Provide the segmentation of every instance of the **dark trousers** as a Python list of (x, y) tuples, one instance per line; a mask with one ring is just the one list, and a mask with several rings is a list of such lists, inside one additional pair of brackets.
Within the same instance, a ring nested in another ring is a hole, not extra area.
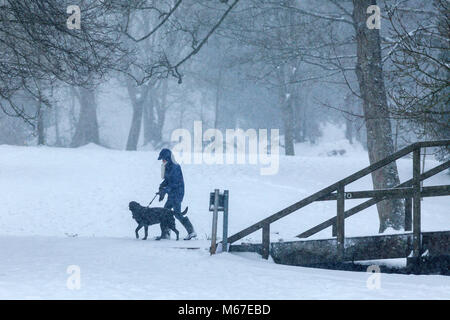
[[(188, 234), (194, 233), (194, 229), (188, 217), (181, 215), (181, 201), (174, 200), (169, 197), (165, 205), (164, 204), (164, 208), (175, 211), (174, 212), (174, 217), (178, 220), (179, 220), (186, 230)], [(170, 230), (166, 227), (162, 232), (163, 238), (169, 238), (170, 234)]]
[(183, 217), (180, 213), (181, 213), (181, 201), (176, 201), (172, 199), (169, 198), (164, 206), (164, 208), (175, 211), (174, 212), (174, 215), (180, 222)]

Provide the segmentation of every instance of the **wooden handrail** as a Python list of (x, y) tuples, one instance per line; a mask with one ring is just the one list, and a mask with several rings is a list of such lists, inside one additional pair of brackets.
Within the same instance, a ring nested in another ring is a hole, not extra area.
[[(345, 191), (344, 195), (346, 200), (360, 199), (371, 198), (378, 198), (382, 200), (393, 199), (402, 199), (412, 197), (414, 190), (412, 187), (395, 187), (388, 189), (383, 189), (360, 191)], [(423, 187), (421, 190), (421, 196), (424, 197), (447, 195), (447, 193), (450, 188), (450, 186), (445, 185), (443, 186), (437, 186)], [(337, 193), (333, 193), (325, 197), (321, 198), (316, 201), (330, 201), (337, 200), (338, 196)]]
[[(227, 239), (230, 244), (260, 229), (266, 225), (274, 222), (318, 200), (323, 197), (328, 195), (337, 190), (339, 186), (344, 186), (357, 180), (372, 172), (377, 170), (390, 163), (418, 149), (426, 147), (446, 146), (450, 146), (450, 139), (445, 140), (433, 141), (416, 142), (365, 168), (360, 170), (353, 174), (319, 191), (264, 219), (259, 221), (254, 224), (235, 234)], [(372, 201), (376, 201), (373, 204), (381, 200), (373, 200), (377, 198), (374, 198), (365, 202), (366, 204)], [(344, 215), (344, 220), (347, 216), (347, 210)], [(324, 226), (327, 222), (319, 224)]]
[[(314, 227), (305, 231), (295, 237), (302, 238), (306, 238), (323, 230), (331, 226), (336, 223), (336, 217), (333, 217)], [(382, 198), (372, 198), (346, 211), (345, 212), (345, 219), (383, 200)], [(420, 176), (421, 181), (426, 179), (437, 174), (438, 173), (450, 168), (450, 160), (425, 172)], [(413, 179), (410, 179), (400, 184), (395, 187), (396, 188), (410, 187), (412, 185)]]

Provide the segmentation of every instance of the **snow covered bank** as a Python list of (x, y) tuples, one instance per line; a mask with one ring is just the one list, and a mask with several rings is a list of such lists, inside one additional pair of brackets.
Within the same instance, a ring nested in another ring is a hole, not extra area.
[[(105, 237), (132, 237), (135, 224), (128, 209), (128, 201), (135, 200), (146, 206), (157, 190), (160, 182), (160, 167), (156, 152), (129, 152), (109, 150), (90, 146), (78, 149), (63, 149), (43, 147), (15, 147), (2, 145), (0, 149), (0, 192), (2, 199), (0, 206), (0, 235), (31, 235), (62, 236), (69, 235)], [(232, 234), (269, 215), (368, 165), (367, 153), (357, 148), (341, 156), (332, 157), (322, 154), (328, 149), (297, 145), (298, 156), (292, 157), (281, 156), (279, 174), (261, 177), (258, 165), (183, 165), (186, 190), (183, 206), (189, 206), (189, 215), (201, 240), (207, 239), (211, 232), (211, 214), (208, 210), (209, 192), (217, 188), (230, 190), (230, 210), (229, 227)], [(335, 215), (335, 201), (314, 203), (271, 225), (272, 239), (294, 240), (295, 235)], [(450, 228), (449, 197), (424, 198), (422, 225), (424, 231), (446, 230)], [(364, 211), (346, 220), (346, 232), (348, 236), (378, 234), (378, 219), (375, 206)], [(398, 163), (401, 180), (409, 179), (412, 174), (412, 160), (402, 158)], [(347, 187), (349, 191), (371, 189), (371, 180), (369, 176)], [(450, 176), (442, 173), (426, 181), (425, 185), (450, 183)], [(247, 241), (261, 241), (260, 231), (248, 236)], [(324, 230), (314, 238), (329, 237), (332, 230)], [(159, 232), (159, 226), (151, 226), (149, 235), (154, 236)], [(360, 200), (346, 201), (346, 206), (351, 207)], [(428, 160), (426, 168), (436, 165), (436, 161)], [(186, 231), (179, 225), (183, 238)], [(163, 204), (156, 201), (154, 205), (159, 206)]]
[[(222, 254), (210, 256), (208, 250), (211, 227), (211, 214), (208, 210), (209, 193), (215, 188), (230, 189), (230, 210), (229, 225), (231, 234), (366, 166), (368, 162), (366, 152), (355, 148), (341, 156), (329, 157), (325, 151), (330, 148), (297, 145), (297, 157), (280, 157), (280, 172), (271, 176), (261, 176), (258, 165), (183, 165), (186, 193), (183, 207), (189, 205), (189, 215), (199, 235), (199, 241), (150, 241), (160, 233), (157, 225), (149, 228), (150, 239), (146, 241), (133, 239), (135, 224), (128, 209), (128, 202), (133, 199), (146, 205), (156, 191), (160, 182), (160, 164), (157, 160), (157, 153), (152, 151), (131, 152), (115, 151), (93, 146), (75, 149), (0, 146), (0, 298), (55, 299), (142, 299), (409, 299), (450, 298), (450, 278), (442, 276), (413, 276), (382, 274), (380, 290), (369, 290), (366, 285), (369, 273), (312, 269), (279, 265), (261, 259), (253, 254)], [(272, 239), (296, 240), (293, 236), (335, 215), (335, 202), (320, 202), (307, 207), (270, 227)], [(423, 200), (423, 231), (450, 229), (449, 197)], [(375, 207), (347, 220), (346, 225), (347, 236), (378, 234), (378, 220)], [(81, 286), (79, 290), (67, 289), (67, 268), (72, 265), (80, 268)], [(401, 180), (410, 179), (412, 170), (410, 159), (403, 159), (398, 162)], [(371, 189), (371, 181), (369, 176), (353, 185), (348, 189)], [(429, 180), (428, 184), (448, 184), (450, 177), (442, 173)], [(243, 240), (260, 242), (261, 236), (259, 231)], [(315, 237), (329, 237), (332, 230), (325, 230)], [(177, 221), (182, 237), (186, 232)], [(429, 161), (426, 168), (438, 163)]]
[[(370, 273), (325, 270), (279, 265), (260, 259), (226, 253), (210, 256), (206, 247), (208, 243), (204, 241), (187, 242), (183, 241), (144, 241), (127, 238), (96, 238), (88, 237), (80, 238), (40, 237), (1, 237), (0, 238), (0, 299), (450, 299), (450, 278), (443, 276), (412, 276), (389, 274), (381, 274), (380, 289), (368, 289), (367, 284)], [(80, 276), (79, 289), (72, 290), (67, 287), (67, 281), (73, 274), (67, 274), (68, 266), (77, 266)], [(201, 249), (189, 249), (185, 247), (198, 247)]]

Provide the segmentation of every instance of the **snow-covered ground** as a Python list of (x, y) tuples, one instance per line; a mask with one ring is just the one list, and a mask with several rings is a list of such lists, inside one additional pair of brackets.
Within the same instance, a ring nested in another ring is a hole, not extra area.
[[(135, 200), (146, 206), (157, 190), (160, 180), (160, 164), (157, 160), (157, 152), (149, 151), (129, 152), (109, 150), (94, 146), (88, 146), (76, 149), (0, 146), (0, 298), (141, 298), (186, 299), (254, 298), (258, 299), (375, 298), (450, 298), (450, 278), (442, 276), (411, 276), (382, 274), (381, 290), (370, 290), (366, 287), (367, 273), (311, 269), (279, 265), (262, 260), (252, 255), (222, 254), (210, 257), (207, 250), (211, 229), (211, 214), (208, 210), (209, 192), (217, 188), (230, 190), (229, 235), (234, 233), (271, 214), (368, 165), (368, 155), (359, 147), (349, 146), (344, 140), (315, 147), (297, 144), (297, 157), (280, 157), (279, 174), (262, 176), (258, 165), (182, 165), (187, 189), (183, 206), (189, 205), (189, 216), (199, 236), (197, 241), (142, 241), (134, 239), (135, 224), (128, 209), (128, 201)], [(313, 204), (271, 225), (271, 239), (295, 240), (295, 235), (335, 215), (335, 201)], [(450, 230), (449, 196), (423, 200), (423, 231)], [(346, 235), (377, 235), (378, 221), (376, 211), (373, 207), (346, 220)], [(69, 265), (79, 265), (81, 272), (81, 290), (69, 290), (66, 286), (67, 275), (66, 270)], [(397, 161), (401, 182), (412, 177), (412, 159), (402, 159)], [(426, 181), (425, 185), (449, 184), (450, 176), (442, 173)], [(371, 188), (370, 176), (349, 186), (348, 190), (365, 190)], [(329, 157), (327, 151), (344, 148), (347, 152), (343, 156)], [(243, 241), (260, 241), (262, 233), (256, 232)], [(329, 238), (332, 230), (324, 230), (313, 238)], [(151, 237), (158, 235), (160, 226), (151, 226), (149, 232)], [(437, 164), (434, 160), (427, 159), (426, 170)], [(182, 237), (186, 236), (183, 227), (177, 222)], [(359, 202), (354, 200), (345, 202), (349, 207)], [(189, 246), (201, 249), (179, 249)]]
[[(380, 280), (380, 289), (367, 289), (368, 273), (325, 270), (279, 265), (263, 260), (252, 254), (239, 255), (226, 253), (210, 256), (206, 248), (208, 242), (200, 240), (194, 242), (178, 241), (139, 241), (129, 237), (103, 238), (83, 237), (78, 238), (33, 236), (21, 237), (0, 237), (0, 299), (189, 299), (394, 299), (450, 299), (450, 278), (442, 276), (412, 276), (388, 274), (382, 274)], [(67, 274), (68, 266), (78, 265), (80, 278), (79, 289), (69, 289), (72, 275)], [(183, 249), (183, 247), (200, 247), (201, 249)]]

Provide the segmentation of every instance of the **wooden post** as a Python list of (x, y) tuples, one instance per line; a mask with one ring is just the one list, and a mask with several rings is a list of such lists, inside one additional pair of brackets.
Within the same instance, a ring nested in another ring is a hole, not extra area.
[(413, 205), (413, 256), (416, 258), (420, 257), (421, 251), (421, 200), (420, 169), (420, 148), (418, 148), (413, 151)]
[(405, 198), (405, 231), (411, 231), (412, 229), (412, 198)]
[(270, 254), (270, 225), (269, 223), (265, 223), (263, 226), (262, 231), (262, 258), (267, 260)]
[(336, 222), (332, 224), (332, 237), (336, 237), (337, 233), (336, 228)]
[(222, 250), (223, 252), (227, 252), (228, 246), (228, 204), (229, 192), (230, 191), (226, 190), (224, 192), (224, 202), (223, 221), (223, 231)]
[(217, 228), (218, 216), (219, 196), (219, 189), (215, 189), (214, 202), (213, 218), (212, 227), (211, 243), (210, 254), (215, 254), (216, 250), (216, 246)]
[(338, 260), (342, 261), (344, 258), (344, 254), (345, 246), (344, 248), (345, 234), (345, 194), (344, 185), (339, 185), (337, 189), (337, 213), (336, 224), (337, 244), (338, 256)]

